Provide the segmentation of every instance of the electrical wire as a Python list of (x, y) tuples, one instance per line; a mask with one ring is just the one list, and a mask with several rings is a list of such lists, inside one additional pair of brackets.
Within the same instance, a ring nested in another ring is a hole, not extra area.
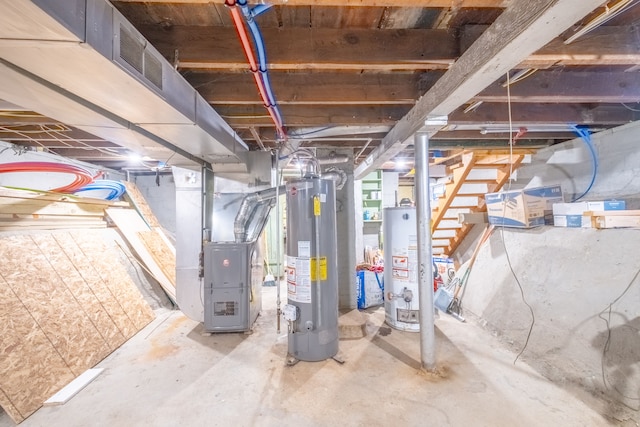
[(627, 105), (628, 104), (624, 103), (621, 102), (620, 104), (627, 109), (634, 112), (640, 112), (640, 109), (636, 109)]
[[(611, 317), (613, 305), (620, 301), (627, 293), (631, 288), (640, 274), (640, 269), (638, 269), (635, 274), (620, 295), (616, 298), (604, 309), (597, 316), (606, 323), (607, 331), (607, 337), (602, 351), (601, 362), (601, 374), (603, 383), (606, 390), (612, 389), (622, 397), (626, 399), (640, 401), (640, 397), (636, 397), (628, 396), (623, 393), (614, 386), (610, 388), (606, 377), (605, 362), (606, 355), (609, 350), (611, 342)], [(633, 410), (637, 411), (638, 409), (630, 406), (623, 402), (617, 402)], [(604, 312), (607, 312), (607, 318), (603, 317)]]
[[(514, 360), (514, 365), (527, 348), (536, 321), (534, 311), (531, 305), (527, 302), (522, 285), (514, 269), (508, 252), (504, 235), (504, 227), (505, 229), (504, 220), (501, 226), (501, 237), (504, 251), (508, 266), (511, 273), (514, 278), (519, 289), (522, 301), (529, 309), (531, 317), (531, 321), (524, 345)], [(506, 74), (506, 81), (509, 127), (509, 150), (510, 160), (509, 158), (510, 168), (508, 190), (512, 189), (511, 188), (513, 177), (513, 133), (512, 112), (511, 103), (510, 84), (511, 86), (509, 71)], [(503, 218), (506, 213), (506, 203), (504, 203), (503, 214)]]

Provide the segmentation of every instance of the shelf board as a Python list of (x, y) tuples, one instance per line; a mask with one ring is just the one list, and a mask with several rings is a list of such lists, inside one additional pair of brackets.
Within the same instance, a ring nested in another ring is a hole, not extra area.
[(383, 221), (381, 220), (363, 220), (363, 222), (368, 223), (379, 223)]

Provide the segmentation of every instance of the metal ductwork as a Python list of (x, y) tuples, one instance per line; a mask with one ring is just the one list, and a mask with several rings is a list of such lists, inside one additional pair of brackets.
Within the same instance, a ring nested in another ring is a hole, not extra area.
[(86, 131), (145, 155), (164, 160), (172, 156), (171, 164), (189, 167), (199, 163), (211, 163), (215, 172), (246, 172), (245, 158), (248, 148), (232, 129), (152, 45), (106, 0), (0, 0), (0, 77), (3, 83), (0, 88), (0, 98)]
[(252, 241), (258, 238), (268, 218), (271, 208), (275, 205), (277, 194), (284, 194), (286, 188), (284, 185), (279, 187), (275, 187), (249, 194), (244, 197), (234, 222), (234, 229), (235, 241), (238, 243)]

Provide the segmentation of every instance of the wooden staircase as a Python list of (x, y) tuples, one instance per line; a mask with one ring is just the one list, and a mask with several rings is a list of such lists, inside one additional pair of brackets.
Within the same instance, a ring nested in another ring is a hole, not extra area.
[(455, 164), (448, 166), (449, 175), (434, 187), (434, 193), (441, 194), (439, 198), (431, 203), (432, 213), (431, 225), (433, 254), (437, 256), (448, 256), (453, 253), (472, 228), (474, 224), (461, 224), (458, 219), (460, 214), (486, 212), (486, 207), (484, 197), (486, 193), (497, 192), (507, 183), (511, 172), (516, 170), (523, 162), (527, 154), (531, 154), (536, 150), (526, 149), (514, 149), (513, 154), (506, 150), (462, 151), (455, 156), (446, 160), (460, 160)]

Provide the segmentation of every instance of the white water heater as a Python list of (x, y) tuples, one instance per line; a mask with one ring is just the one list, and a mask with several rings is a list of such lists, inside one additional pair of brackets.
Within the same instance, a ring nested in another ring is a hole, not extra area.
[(407, 331), (419, 331), (418, 265), (416, 209), (412, 207), (396, 207), (383, 209), (384, 245), (385, 317), (387, 324), (396, 329)]
[(338, 351), (338, 293), (335, 185), (334, 180), (312, 177), (288, 183), (286, 187), (287, 218), (286, 239), (287, 304), (282, 311), (288, 323), (288, 348), (289, 356), (297, 360), (310, 361), (321, 361), (335, 356)]

